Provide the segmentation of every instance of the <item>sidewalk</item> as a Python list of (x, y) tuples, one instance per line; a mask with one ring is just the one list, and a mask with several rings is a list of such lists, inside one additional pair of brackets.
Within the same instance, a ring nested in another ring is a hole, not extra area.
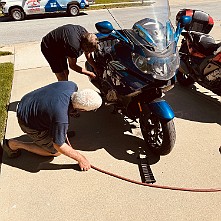
[[(80, 172), (76, 163), (63, 155), (54, 159), (37, 156), (23, 151), (21, 157), (14, 159), (8, 159), (4, 154), (0, 178), (0, 221), (43, 221), (112, 221), (116, 220), (131, 221), (155, 220), (160, 221), (193, 221), (197, 220), (204, 221), (219, 221), (221, 216), (220, 206), (221, 198), (221, 193), (197, 193), (165, 190), (136, 185), (104, 174), (92, 169), (87, 172)], [(182, 187), (203, 188), (221, 187), (221, 175), (220, 171), (221, 165), (220, 156), (218, 149), (220, 145), (221, 123), (220, 114), (221, 108), (219, 104), (206, 99), (200, 99), (200, 97), (177, 86), (167, 94), (165, 99), (172, 105), (176, 115), (175, 122), (177, 134), (176, 146), (170, 155), (159, 158), (149, 155), (152, 170), (157, 181), (156, 184)], [(103, 107), (96, 112), (82, 113), (80, 118), (72, 120), (70, 128), (76, 130), (76, 136), (70, 140), (73, 146), (87, 157), (93, 165), (103, 169), (137, 181), (141, 180), (137, 164), (137, 158), (138, 150), (145, 145), (140, 133), (139, 125), (120, 116), (111, 114), (111, 108)], [(23, 140), (27, 140), (17, 124), (15, 109), (17, 103), (23, 95), (35, 89), (56, 81), (56, 77), (52, 73), (40, 51), (40, 41), (31, 43), (9, 46), (8, 50), (12, 50), (15, 54), (10, 59), (15, 62), (15, 70), (6, 133), (6, 138), (18, 137)], [(75, 73), (71, 70), (70, 80), (74, 81), (82, 88), (90, 87), (95, 89), (86, 76)], [(81, 57), (79, 61), (79, 65), (84, 65), (85, 58)]]

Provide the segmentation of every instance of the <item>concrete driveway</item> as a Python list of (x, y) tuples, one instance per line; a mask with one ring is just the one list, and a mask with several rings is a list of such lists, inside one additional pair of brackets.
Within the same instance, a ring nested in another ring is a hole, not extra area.
[[(1, 168), (0, 197), (0, 221), (38, 221), (42, 220), (51, 221), (70, 221), (77, 220), (84, 221), (123, 220), (127, 221), (150, 220), (182, 220), (219, 221), (221, 217), (221, 192), (209, 193), (202, 193), (166, 190), (143, 186), (124, 181), (92, 169), (87, 172), (79, 172), (77, 163), (66, 157), (50, 158), (42, 157), (23, 151), (21, 157), (14, 159), (8, 159), (4, 153)], [(184, 188), (221, 188), (221, 162), (219, 150), (221, 143), (221, 106), (219, 97), (197, 86), (191, 89), (187, 89), (177, 86), (164, 97), (175, 111), (175, 123), (177, 134), (177, 140), (173, 151), (168, 155), (160, 158), (149, 154), (148, 156), (152, 171), (156, 180), (155, 184), (173, 186)], [(82, 113), (80, 118), (72, 120), (70, 128), (76, 130), (76, 136), (70, 139), (73, 147), (83, 153), (90, 161), (95, 166), (134, 180), (141, 181), (138, 166), (137, 156), (140, 149), (146, 147), (141, 135), (139, 125), (119, 115), (111, 114), (111, 107), (102, 107), (96, 112)], [(57, 81), (40, 52), (40, 42), (12, 45), (10, 50), (14, 51), (15, 72), (7, 123), (6, 138), (18, 137), (23, 140), (27, 139), (18, 126), (16, 119), (15, 108), (17, 103), (25, 93), (55, 81)], [(80, 88), (93, 87), (86, 76), (71, 72), (70, 80), (77, 82)], [(83, 56), (78, 63), (84, 65)]]

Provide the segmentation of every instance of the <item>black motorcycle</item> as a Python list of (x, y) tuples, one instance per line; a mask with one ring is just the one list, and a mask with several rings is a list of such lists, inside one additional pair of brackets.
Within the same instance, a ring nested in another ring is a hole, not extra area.
[[(191, 21), (188, 16), (183, 16), (178, 23), (175, 33), (169, 18), (170, 13), (169, 10), (168, 0), (161, 0), (156, 3), (156, 7), (145, 7), (140, 10), (140, 16), (144, 11), (147, 16), (134, 23), (127, 29), (114, 29), (111, 23), (107, 21), (98, 22), (95, 25), (98, 31), (97, 36), (99, 40), (99, 48), (94, 54), (94, 58), (96, 62), (102, 69), (101, 74), (92, 82), (100, 91), (104, 101), (108, 105), (113, 105), (116, 112), (119, 112), (133, 120), (139, 120), (141, 131), (148, 148), (153, 152), (159, 155), (165, 155), (170, 153), (175, 144), (176, 134), (175, 128), (173, 120), (174, 116), (174, 112), (167, 102), (163, 98), (163, 93), (171, 89), (174, 85), (176, 72), (179, 66), (179, 54), (177, 48), (177, 42), (183, 26)], [(86, 61), (86, 70), (94, 71), (87, 61)]]
[(177, 74), (177, 80), (181, 85), (186, 86), (190, 86), (196, 82), (200, 85), (204, 87), (218, 95), (221, 95), (221, 43), (216, 43), (213, 37), (208, 34), (211, 30), (213, 26), (214, 22), (212, 18), (206, 13), (199, 10), (183, 9), (177, 14), (177, 18), (178, 22), (181, 16), (186, 15), (193, 17), (191, 23), (185, 26), (184, 29), (185, 31), (180, 34), (184, 37), (181, 42), (181, 47), (179, 51), (180, 57), (180, 65), (179, 70)]

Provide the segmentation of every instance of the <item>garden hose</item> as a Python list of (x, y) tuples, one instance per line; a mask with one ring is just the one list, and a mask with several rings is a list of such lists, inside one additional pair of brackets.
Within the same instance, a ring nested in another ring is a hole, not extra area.
[[(136, 184), (140, 185), (147, 186), (155, 188), (164, 189), (175, 190), (180, 191), (197, 192), (220, 192), (221, 190), (221, 188), (191, 188), (179, 187), (169, 186), (153, 184), (146, 183), (137, 181), (121, 176), (105, 170), (99, 168), (95, 166), (91, 165), (91, 168), (100, 172), (119, 179)], [(68, 145), (72, 147), (69, 141), (68, 137), (67, 136), (67, 141)]]

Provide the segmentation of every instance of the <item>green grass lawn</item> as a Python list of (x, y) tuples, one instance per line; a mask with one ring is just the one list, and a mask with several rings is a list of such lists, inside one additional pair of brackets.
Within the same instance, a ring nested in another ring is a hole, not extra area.
[(0, 140), (2, 140), (4, 136), (5, 132), (6, 121), (7, 117), (7, 110), (10, 98), (12, 83), (14, 71), (14, 66), (12, 63), (8, 62), (6, 63), (0, 63)]
[[(136, 6), (141, 5), (142, 1), (143, 0), (95, 0), (95, 4), (103, 4), (103, 5), (97, 6), (93, 6), (89, 8), (90, 10), (97, 9), (102, 9), (107, 8), (104, 6), (106, 3), (108, 8), (120, 8), (125, 7)], [(126, 4), (123, 2), (141, 2), (139, 3), (133, 3), (129, 4), (131, 3)], [(111, 3), (119, 3), (117, 4), (111, 5), (107, 5)], [(120, 4), (121, 3), (123, 4)]]
[(0, 56), (12, 55), (12, 53), (8, 51), (0, 51)]

